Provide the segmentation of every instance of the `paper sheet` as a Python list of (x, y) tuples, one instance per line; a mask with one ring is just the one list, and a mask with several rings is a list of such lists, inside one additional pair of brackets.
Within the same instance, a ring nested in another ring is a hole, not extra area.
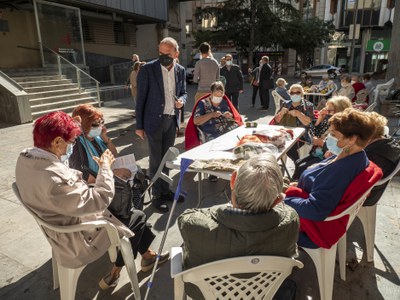
[(134, 177), (138, 169), (135, 158), (134, 154), (131, 154), (127, 155), (119, 157), (116, 158), (114, 163), (113, 164), (112, 169), (126, 168), (127, 169), (131, 171), (131, 177), (127, 179), (126, 180), (119, 177), (121, 179), (125, 181), (132, 180), (133, 180)]

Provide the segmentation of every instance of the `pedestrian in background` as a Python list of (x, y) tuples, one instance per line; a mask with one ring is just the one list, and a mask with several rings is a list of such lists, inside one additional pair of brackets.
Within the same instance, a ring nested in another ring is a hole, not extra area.
[(227, 54), (225, 57), (226, 61), (226, 65), (220, 69), (220, 74), (221, 76), (225, 77), (226, 81), (225, 89), (225, 93), (237, 110), (239, 111), (239, 103), (238, 99), (240, 93), (243, 93), (243, 77), (242, 72), (239, 66), (233, 63), (233, 58), (231, 54)]
[[(145, 62), (136, 61), (134, 65), (130, 75), (131, 93), (133, 99), (134, 107), (136, 107), (137, 88), (137, 76), (140, 69), (145, 63)], [(133, 117), (135, 117), (136, 116), (135, 109), (133, 112)]]
[(219, 79), (220, 73), (220, 69), (217, 61), (212, 57), (211, 53), (211, 49), (210, 45), (206, 42), (205, 42), (200, 45), (199, 49), (200, 53), (200, 60), (196, 62), (194, 73), (193, 81), (198, 83), (198, 87), (197, 92), (195, 96), (195, 104), (201, 98), (211, 92), (210, 89), (211, 84)]
[(131, 66), (129, 74), (127, 79), (125, 88), (128, 89), (131, 82), (130, 79), (131, 72), (133, 71), (135, 64), (135, 63), (140, 61), (140, 59), (138, 54), (132, 54), (132, 59), (131, 57), (132, 62), (132, 66)]
[(270, 97), (269, 96), (269, 90), (273, 88), (274, 88), (272, 67), (269, 64), (269, 57), (267, 56), (263, 56), (261, 60), (262, 60), (262, 64), (260, 68), (259, 85), (259, 91), (261, 103), (262, 107), (260, 109), (268, 110), (269, 108)]
[(259, 87), (259, 81), (260, 67), (262, 64), (261, 60), (260, 59), (259, 66), (253, 69), (249, 68), (248, 70), (249, 74), (254, 78), (251, 80), (251, 84), (253, 88), (252, 99), (252, 107), (255, 107), (255, 102), (257, 95)]

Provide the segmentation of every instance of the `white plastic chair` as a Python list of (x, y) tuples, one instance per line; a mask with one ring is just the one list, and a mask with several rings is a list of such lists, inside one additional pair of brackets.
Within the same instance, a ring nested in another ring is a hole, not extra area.
[[(184, 282), (189, 282), (195, 284), (201, 291), (205, 299), (272, 299), (278, 289), (286, 277), (291, 274), (293, 267), (304, 268), (301, 262), (291, 258), (274, 256), (263, 256), (259, 255), (230, 258), (208, 263), (197, 267), (182, 271), (183, 255), (181, 247), (173, 247), (171, 250), (171, 276), (174, 280), (174, 299), (185, 299), (184, 286)], [(237, 274), (252, 274), (244, 278), (238, 278)]]
[(149, 186), (146, 189), (143, 193), (142, 196), (146, 195), (145, 194), (159, 178), (163, 180), (169, 184), (171, 187), (173, 183), (173, 179), (163, 172), (164, 168), (166, 168), (167, 163), (175, 160), (179, 154), (179, 150), (178, 149), (174, 147), (170, 147), (164, 155), (164, 156), (156, 172), (152, 178), (151, 178)]
[[(372, 206), (363, 206), (360, 210), (357, 215), (361, 222), (363, 227), (366, 244), (367, 256), (367, 262), (373, 262), (374, 258), (375, 231), (376, 225), (376, 219), (377, 203)], [(400, 161), (399, 161), (394, 171), (390, 174), (376, 183), (375, 186), (379, 186), (391, 180), (400, 170)]]
[[(338, 250), (340, 271), (340, 276), (342, 280), (345, 280), (346, 257), (346, 232), (336, 244), (335, 244), (329, 249), (321, 248), (313, 249), (302, 247), (302, 248), (312, 259), (316, 268), (321, 300), (328, 300), (332, 299), (333, 287), (335, 268), (335, 264), (336, 250)], [(341, 218), (348, 214), (349, 218), (347, 225), (346, 230), (347, 231), (363, 204), (367, 196), (373, 187), (371, 187), (353, 204), (341, 213), (334, 216), (328, 217), (323, 221), (330, 221)]]
[(389, 94), (389, 90), (394, 83), (395, 78), (393, 78), (391, 79), (385, 83), (376, 85), (376, 86), (372, 94), (373, 94), (373, 100), (376, 105), (381, 101), (380, 96), (386, 96)]
[[(115, 263), (117, 256), (117, 248), (121, 251), (134, 294), (136, 299), (141, 299), (135, 263), (130, 242), (128, 238), (124, 237), (120, 239), (116, 227), (108, 221), (102, 220), (81, 223), (81, 224), (65, 226), (57, 226), (49, 224), (37, 216), (30, 208), (26, 206), (22, 200), (15, 181), (12, 185), (13, 190), (18, 199), (28, 212), (32, 215), (47, 239), (49, 239), (44, 229), (47, 228), (53, 231), (61, 233), (70, 233), (91, 230), (98, 228), (105, 228), (107, 232), (110, 243), (108, 251), (111, 262)], [(76, 269), (64, 267), (60, 262), (56, 261), (55, 256), (52, 254), (53, 284), (53, 290), (60, 288), (60, 294), (61, 300), (71, 300), (75, 299), (76, 288), (79, 277), (86, 265)]]
[(284, 101), (283, 97), (280, 95), (279, 94), (277, 91), (273, 90), (272, 89), (271, 93), (274, 99), (275, 107), (275, 111), (274, 115), (276, 115), (281, 105), (281, 101)]

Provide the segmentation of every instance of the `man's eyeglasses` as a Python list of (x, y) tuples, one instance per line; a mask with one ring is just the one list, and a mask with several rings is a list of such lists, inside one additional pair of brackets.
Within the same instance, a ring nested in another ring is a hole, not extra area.
[(104, 120), (100, 120), (100, 121), (93, 123), (92, 122), (92, 127), (97, 127), (105, 125), (104, 124)]
[(301, 91), (293, 91), (289, 93), (291, 94), (289, 95), (296, 95), (294, 94), (299, 95), (303, 94), (302, 93)]

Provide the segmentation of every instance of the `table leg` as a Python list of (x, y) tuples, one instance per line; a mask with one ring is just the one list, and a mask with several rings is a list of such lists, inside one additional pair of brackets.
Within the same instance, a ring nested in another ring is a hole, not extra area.
[(202, 173), (200, 172), (197, 173), (198, 177), (198, 198), (197, 209), (200, 205), (202, 200)]
[(281, 161), (283, 165), (285, 171), (287, 175), (290, 180), (291, 182), (292, 180), (292, 178), (286, 166), (285, 159), (284, 161), (283, 157), (281, 157)]

